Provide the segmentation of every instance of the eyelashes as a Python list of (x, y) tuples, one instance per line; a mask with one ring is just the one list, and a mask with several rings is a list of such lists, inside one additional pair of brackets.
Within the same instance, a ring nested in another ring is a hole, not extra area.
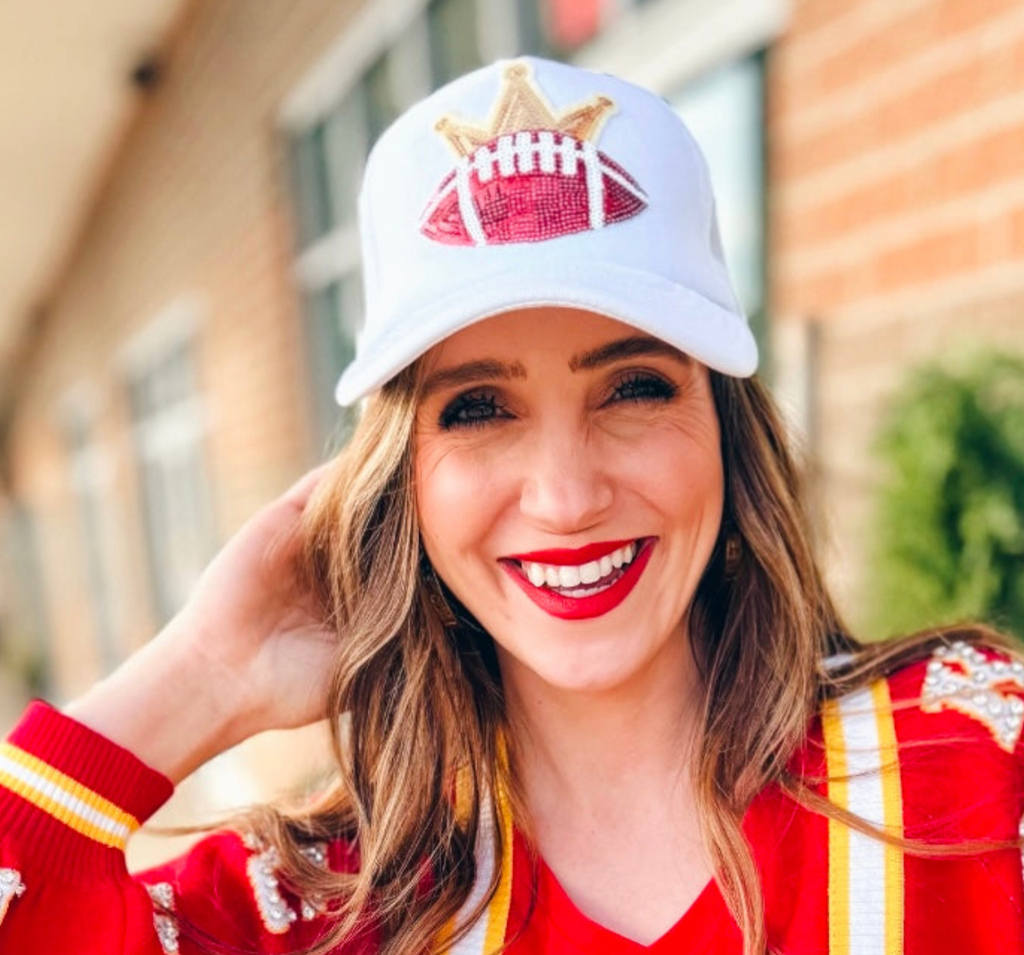
[[(445, 405), (438, 418), (438, 426), (443, 430), (448, 431), (464, 428), (479, 428), (501, 420), (515, 417), (502, 402), (500, 392), (492, 388), (476, 388), (459, 394)], [(649, 372), (630, 371), (613, 378), (608, 396), (602, 401), (600, 407), (607, 407), (623, 403), (637, 404), (667, 402), (673, 400), (680, 392), (679, 386), (661, 375)]]
[(443, 430), (470, 427), (480, 427), (502, 417), (511, 417), (504, 407), (500, 405), (497, 392), (491, 389), (475, 389), (459, 395), (446, 405), (441, 413), (438, 423)]
[(675, 397), (679, 391), (678, 386), (659, 375), (637, 372), (628, 372), (619, 378), (614, 385), (613, 394), (608, 403), (619, 401), (641, 402), (648, 401), (668, 401)]

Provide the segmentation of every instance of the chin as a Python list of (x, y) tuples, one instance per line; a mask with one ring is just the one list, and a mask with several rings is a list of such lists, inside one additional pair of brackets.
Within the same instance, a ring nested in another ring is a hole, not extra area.
[(526, 689), (529, 683), (537, 683), (551, 690), (561, 693), (588, 695), (607, 694), (625, 687), (641, 677), (650, 668), (642, 660), (631, 660), (623, 653), (621, 640), (617, 640), (611, 648), (575, 648), (574, 652), (546, 655), (515, 657), (504, 651), (498, 651), (505, 685), (511, 682)]

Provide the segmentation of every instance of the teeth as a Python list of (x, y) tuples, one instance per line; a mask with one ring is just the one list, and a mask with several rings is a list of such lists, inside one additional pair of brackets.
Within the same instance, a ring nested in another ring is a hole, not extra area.
[(580, 598), (590, 596), (608, 589), (612, 585), (609, 583), (595, 585), (590, 587), (583, 586), (571, 590), (563, 591), (563, 595), (572, 598)]
[(566, 565), (559, 568), (560, 587), (572, 588), (578, 586), (581, 580), (579, 567)]
[(616, 569), (631, 562), (635, 554), (636, 549), (635, 544), (631, 543), (624, 547), (616, 550), (610, 556), (612, 564)]
[[(530, 582), (536, 587), (545, 586), (571, 591), (582, 586), (579, 595), (583, 595), (589, 586), (597, 583), (611, 574), (615, 570), (629, 565), (636, 555), (637, 547), (635, 543), (630, 543), (596, 560), (579, 565), (549, 565), (526, 561), (522, 562), (523, 570)], [(570, 592), (568, 596), (578, 595)]]

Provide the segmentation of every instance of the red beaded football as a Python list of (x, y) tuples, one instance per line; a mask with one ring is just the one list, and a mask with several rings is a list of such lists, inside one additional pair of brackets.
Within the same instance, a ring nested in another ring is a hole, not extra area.
[(631, 218), (646, 208), (646, 195), (635, 179), (592, 143), (553, 129), (519, 131), (499, 136), (460, 159), (455, 169), (444, 178), (422, 215), (421, 232), (437, 242), (454, 245), (484, 245), (542, 241), (603, 226)]

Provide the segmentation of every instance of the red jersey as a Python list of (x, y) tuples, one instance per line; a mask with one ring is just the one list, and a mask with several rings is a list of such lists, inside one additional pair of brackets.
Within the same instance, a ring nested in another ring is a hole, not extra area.
[[(123, 849), (128, 836), (170, 796), (171, 785), (130, 753), (38, 702), (0, 748), (0, 951), (5, 955), (197, 955), (201, 950), (179, 924), (175, 915), (222, 945), (260, 954), (290, 952), (316, 941), (327, 919), (314, 901), (294, 897), (277, 884), (274, 851), (248, 846), (233, 832), (213, 834), (176, 861), (132, 878), (125, 869)], [(1024, 666), (959, 645), (825, 707), (793, 764), (835, 803), (898, 837), (940, 844), (1016, 841), (1024, 804)], [(743, 822), (760, 873), (770, 946), (787, 955), (1024, 955), (1024, 887), (1019, 850), (1014, 846), (940, 859), (906, 852), (797, 805), (773, 785), (752, 803)], [(498, 814), (508, 828), (505, 859), (479, 858), (482, 884), (499, 865), (499, 889), (486, 912), (451, 955), (481, 955), (507, 944), (510, 955), (669, 955), (742, 955), (742, 939), (716, 884), (712, 881), (670, 930), (646, 947), (598, 925), (577, 908), (542, 861), (535, 861), (503, 811)], [(312, 861), (341, 870), (355, 865), (349, 846), (340, 841), (308, 848)], [(337, 955), (370, 955), (377, 947), (372, 933), (344, 942)]]

